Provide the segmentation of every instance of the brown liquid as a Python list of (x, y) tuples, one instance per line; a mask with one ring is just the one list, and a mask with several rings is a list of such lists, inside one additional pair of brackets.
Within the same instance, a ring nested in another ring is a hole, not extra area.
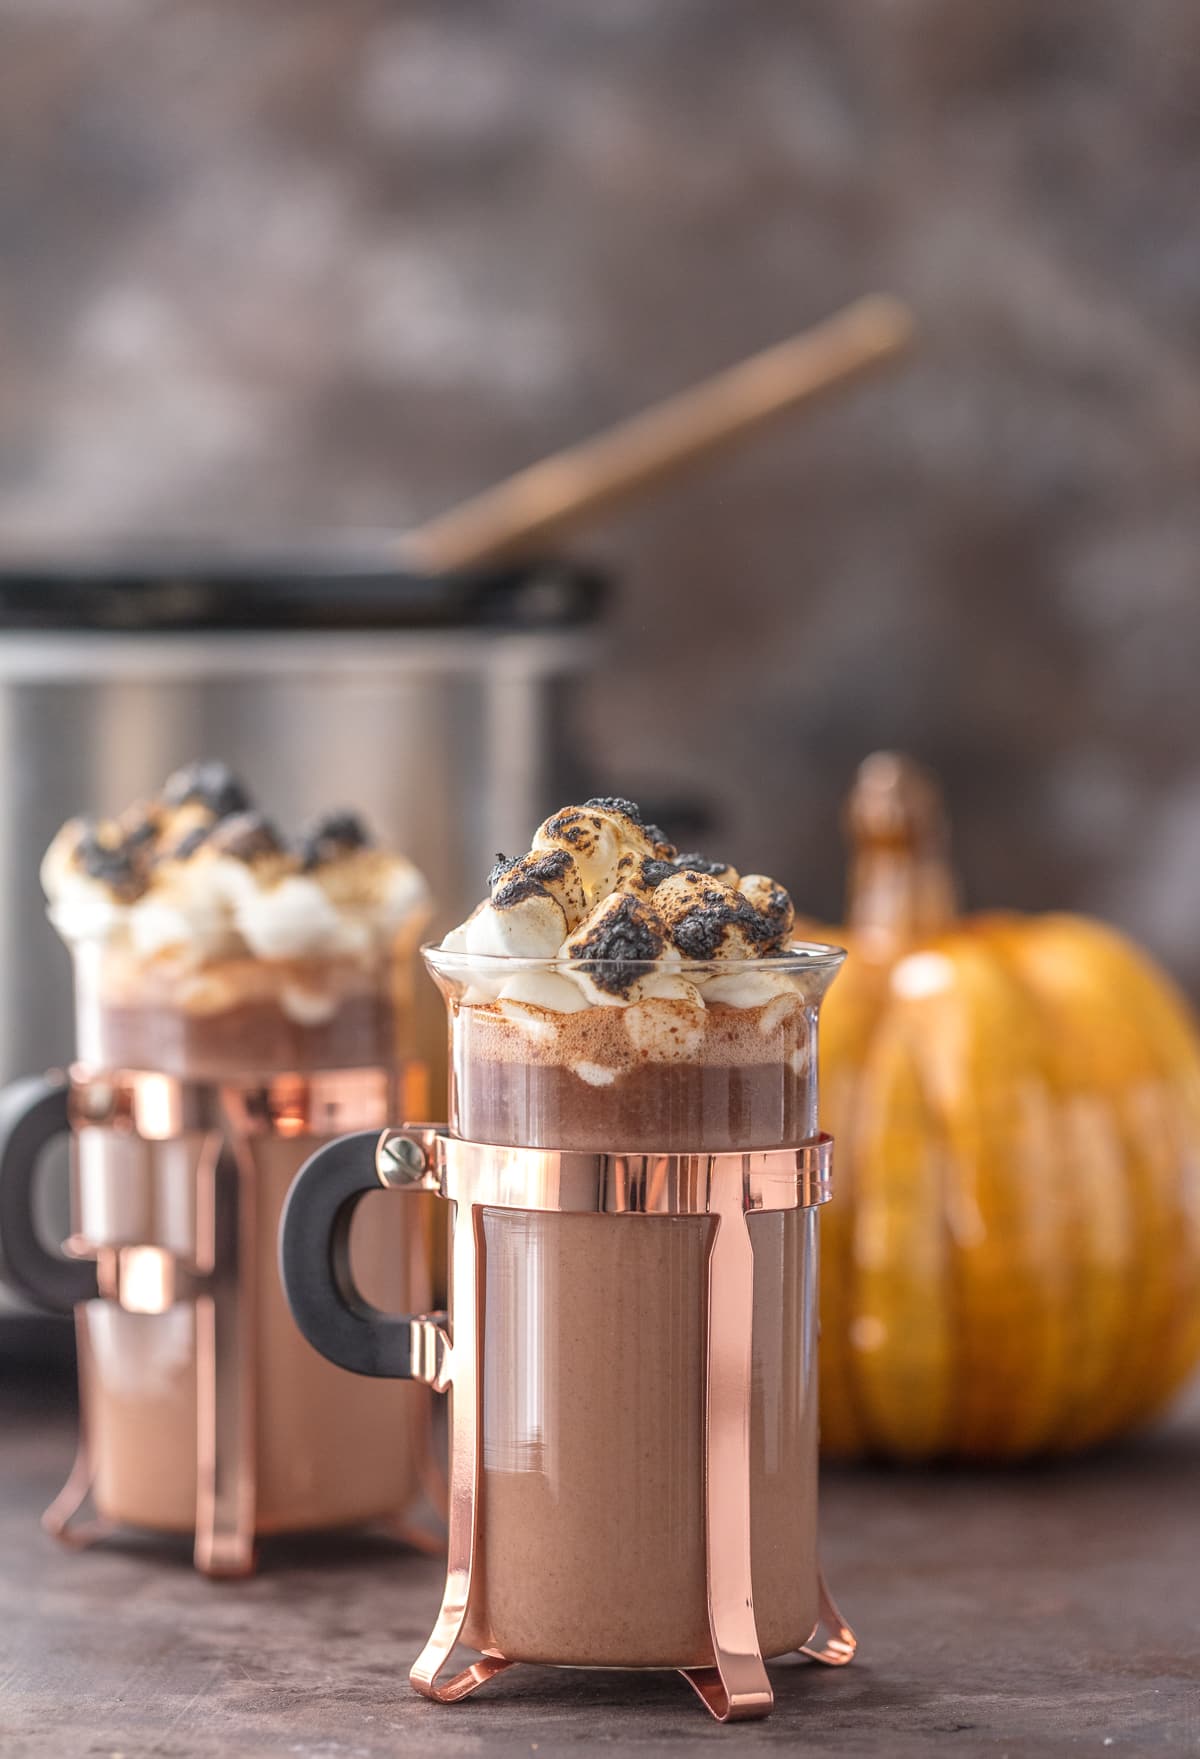
[[(620, 1666), (696, 1666), (712, 1662), (706, 1588), (703, 1397), (706, 1371), (707, 1254), (712, 1225), (706, 1218), (548, 1214), (488, 1208), (484, 1216), (484, 1298), (480, 1573), (466, 1629), (467, 1640), (514, 1660)], [(722, 1061), (626, 1062), (606, 1085), (581, 1080), (544, 1039), (536, 1062), (502, 1054), (513, 1041), (479, 1010), (461, 1007), (453, 1024), (455, 1129), (474, 1140), (541, 1147), (709, 1152), (796, 1145), (815, 1128), (811, 1016), (797, 1017), (788, 1043), (766, 1043), (753, 1061), (755, 1020), (721, 1021)], [(817, 1622), (816, 1525), (815, 1211), (799, 1210), (750, 1217), (755, 1266), (751, 1433), (752, 1561), (755, 1612), (763, 1654), (780, 1655), (806, 1642)], [(584, 1033), (614, 1033), (613, 1023), (569, 1016), (570, 1056), (577, 1059)]]
[(395, 1022), (391, 998), (376, 991), (343, 998), (329, 1019), (308, 1025), (293, 1020), (275, 1001), (255, 999), (210, 1014), (160, 1006), (105, 1006), (99, 1020), (100, 1060), (107, 1067), (157, 1070), (201, 1080), (240, 1078), (277, 1071), (342, 1069), (369, 1066), (392, 1067), (395, 1059)]
[[(423, 1456), (431, 1394), (418, 1384), (364, 1379), (335, 1368), (303, 1341), (286, 1307), (276, 1265), (279, 1214), (291, 1180), (322, 1139), (262, 1135), (247, 1144), (257, 1172), (252, 1341), (256, 1386), (256, 1531), (263, 1533), (347, 1524), (401, 1514), (414, 1497)], [(100, 1301), (89, 1305), (81, 1372), (95, 1468), (94, 1498), (102, 1516), (124, 1523), (184, 1533), (195, 1525), (197, 1485), (197, 1382), (194, 1308), (184, 1303), (161, 1315), (132, 1314)], [(163, 1244), (189, 1259), (196, 1244), (196, 1170), (203, 1138), (196, 1136), (153, 1143), (90, 1127), (77, 1138), (81, 1230), (95, 1241)], [(320, 1027), (298, 1041), (291, 1023), (270, 1022), (265, 1040), (249, 1051), (239, 1021), (226, 1041), (217, 1016), (205, 1021), (206, 1044), (195, 1040), (196, 1021), (156, 1009), (139, 1018), (133, 1010), (108, 1010), (102, 1018), (103, 1042), (114, 1063), (129, 1064), (122, 1051), (185, 1044), (198, 1055), (197, 1078), (228, 1078), (241, 1054), (250, 1070), (262, 1072), (285, 1037), (297, 1053), (292, 1069), (344, 1067), (365, 1043), (356, 1025), (345, 1042)], [(362, 1202), (350, 1244), (355, 1277), (368, 1301), (390, 1311), (424, 1310), (428, 1304), (424, 1250), (431, 1224), (431, 1197), (397, 1202), (382, 1192)]]
[(706, 1009), (694, 1057), (659, 1058), (631, 1044), (620, 1008), (594, 1008), (563, 1016), (543, 1015), (536, 1035), (491, 1007), (460, 1006), (452, 1030), (451, 1106), (457, 1132), (472, 1140), (513, 1146), (671, 1152), (730, 1152), (795, 1145), (815, 1131), (815, 1024), (811, 1011), (796, 1007), (781, 1014), (776, 1003), (761, 1009)]
[[(466, 1640), (515, 1660), (618, 1666), (696, 1666), (712, 1661), (707, 1610), (702, 1398), (705, 1379), (706, 1218), (534, 1214), (485, 1211), (486, 1270), (480, 1578)], [(751, 1433), (752, 1575), (759, 1642), (767, 1656), (789, 1652), (806, 1642), (817, 1622), (815, 1325), (813, 1316), (815, 1219), (810, 1210), (752, 1217), (755, 1275)]]
[(611, 1086), (596, 1086), (563, 1067), (528, 1068), (510, 1063), (494, 1063), (479, 1071), (476, 1079), (455, 1088), (461, 1133), (473, 1140), (507, 1145), (588, 1149), (603, 1141), (607, 1150), (685, 1152), (702, 1142), (706, 1152), (735, 1151), (801, 1141), (808, 1135), (808, 1083), (776, 1065), (719, 1066), (646, 1064), (622, 1073)]

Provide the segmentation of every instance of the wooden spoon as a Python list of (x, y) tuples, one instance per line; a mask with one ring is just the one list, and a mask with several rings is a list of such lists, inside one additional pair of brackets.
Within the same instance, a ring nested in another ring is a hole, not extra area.
[(861, 298), (818, 325), (751, 358), (593, 438), (535, 464), (404, 535), (404, 562), (435, 572), (468, 569), (537, 552), (596, 515), (631, 500), (739, 441), (779, 416), (885, 364), (905, 352), (915, 328), (907, 305), (887, 294)]

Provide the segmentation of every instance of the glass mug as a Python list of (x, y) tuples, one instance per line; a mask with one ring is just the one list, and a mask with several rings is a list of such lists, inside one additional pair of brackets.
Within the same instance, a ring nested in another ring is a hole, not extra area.
[[(423, 1695), (453, 1702), (515, 1662), (680, 1669), (718, 1719), (766, 1715), (773, 1701), (763, 1659), (799, 1650), (836, 1665), (851, 1659), (855, 1641), (826, 1594), (816, 1559), (816, 1209), (829, 1195), (830, 1142), (816, 1132), (816, 1025), (821, 997), (845, 955), (833, 947), (803, 946), (778, 959), (692, 971), (766, 985), (763, 1006), (693, 1010), (690, 1035), (671, 1014), (598, 1007), (562, 1015), (488, 1004), (505, 976), (553, 977), (553, 965), (425, 950), (450, 1015), (451, 1126), (364, 1132), (322, 1148), (300, 1173), (285, 1205), (280, 1245), (283, 1288), (301, 1331), (329, 1359), (360, 1374), (412, 1378), (451, 1394), (449, 1561), (440, 1619), (409, 1678)], [(380, 1188), (433, 1193), (453, 1204), (449, 1314), (384, 1315), (368, 1306), (351, 1277), (346, 1248), (358, 1202)], [(438, 1678), (460, 1640), (483, 1657), (447, 1681)]]
[[(331, 961), (307, 960), (301, 978), (329, 1001), (328, 1017), (302, 1025), (289, 1018), (265, 974), (258, 999), (205, 1014), (182, 1007), (178, 981), (140, 971), (135, 992), (110, 952), (94, 944), (75, 952), (78, 1063), (67, 1074), (19, 1082), (0, 1096), (0, 1242), (7, 1282), (48, 1310), (76, 1311), (80, 1386), (80, 1437), (75, 1469), (42, 1523), (65, 1542), (83, 1545), (121, 1525), (194, 1536), (195, 1565), (211, 1576), (249, 1573), (258, 1536), (384, 1520), (422, 1542), (410, 1516), (423, 1490), (437, 1486), (430, 1455), (431, 1394), (420, 1385), (371, 1387), (311, 1352), (290, 1322), (278, 1276), (275, 1244), (282, 1203), (295, 1172), (320, 1143), (350, 1128), (380, 1129), (398, 1106), (424, 1103), (425, 1067), (409, 1055), (412, 949), (397, 949), (396, 965), (364, 983)], [(393, 1309), (429, 1301), (432, 1201), (407, 1229), (382, 1196), (356, 1229), (351, 1251), (356, 1274), (373, 1299)], [(43, 1245), (33, 1218), (38, 1159), (52, 1139), (70, 1129), (74, 1233), (62, 1256)]]

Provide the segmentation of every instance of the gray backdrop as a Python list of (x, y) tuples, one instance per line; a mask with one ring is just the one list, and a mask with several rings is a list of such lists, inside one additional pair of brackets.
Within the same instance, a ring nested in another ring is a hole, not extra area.
[(586, 541), (625, 571), (611, 666), (580, 693), (578, 721), (594, 766), (615, 791), (711, 798), (724, 850), (785, 877), (810, 908), (833, 912), (841, 889), (834, 806), (859, 756), (880, 742), (911, 747), (945, 773), (973, 901), (1095, 909), (1137, 931), (1199, 989), (1200, 730), (1197, 464), (1200, 460), (1200, 8), (1166, 0), (635, 0), (390, 4), (353, 0), (0, 0), (0, 524), (10, 545), (140, 530), (273, 534), (323, 526), (402, 524), (797, 328), (868, 286), (896, 287), (920, 309), (925, 346), (909, 371), (789, 427)]

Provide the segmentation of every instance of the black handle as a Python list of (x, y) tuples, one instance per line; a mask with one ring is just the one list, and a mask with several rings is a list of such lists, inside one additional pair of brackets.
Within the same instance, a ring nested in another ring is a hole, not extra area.
[(69, 1312), (76, 1303), (98, 1297), (96, 1264), (90, 1260), (66, 1258), (46, 1247), (36, 1230), (33, 1209), (35, 1179), (42, 1150), (56, 1137), (69, 1132), (68, 1085), (63, 1077), (41, 1076), (14, 1082), (0, 1093), (0, 1276), (16, 1293), (51, 1311)]
[(315, 1350), (340, 1367), (369, 1377), (413, 1378), (411, 1318), (384, 1314), (365, 1301), (355, 1286), (350, 1265), (349, 1235), (354, 1212), (364, 1195), (382, 1189), (374, 1167), (379, 1131), (364, 1131), (331, 1141), (311, 1156), (294, 1178), (282, 1211), (279, 1241), (280, 1276), (296, 1326)]

